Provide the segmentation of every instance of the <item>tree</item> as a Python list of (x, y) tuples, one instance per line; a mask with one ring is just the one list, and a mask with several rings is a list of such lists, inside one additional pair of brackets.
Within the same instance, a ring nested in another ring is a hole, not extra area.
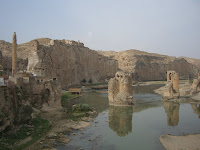
[(87, 82), (86, 79), (84, 79), (80, 82), (85, 83)]
[(89, 79), (88, 83), (89, 82), (91, 84), (93, 82), (92, 79)]

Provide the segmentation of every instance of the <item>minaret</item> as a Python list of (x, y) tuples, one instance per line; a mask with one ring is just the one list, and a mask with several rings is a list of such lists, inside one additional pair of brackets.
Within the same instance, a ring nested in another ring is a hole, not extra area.
[(17, 71), (17, 42), (16, 35), (15, 31), (13, 35), (12, 46), (12, 76), (14, 77)]

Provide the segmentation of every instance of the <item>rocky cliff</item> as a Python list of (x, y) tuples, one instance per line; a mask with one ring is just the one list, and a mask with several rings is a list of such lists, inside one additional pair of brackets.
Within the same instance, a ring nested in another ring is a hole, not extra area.
[(12, 128), (16, 126), (24, 123), (28, 123), (31, 119), (31, 115), (33, 111), (32, 107), (24, 101), (23, 96), (24, 95), (23, 91), (19, 88), (17, 86), (13, 85), (14, 86), (4, 87), (0, 87), (0, 133), (8, 128)]
[[(39, 76), (43, 76), (49, 78), (58, 78), (62, 83), (62, 87), (65, 88), (71, 85), (76, 85), (80, 84), (83, 79), (89, 80), (90, 78), (94, 82), (102, 82), (107, 80), (114, 76), (114, 75), (118, 69), (117, 61), (104, 56), (95, 51), (88, 48), (84, 46), (84, 44), (79, 42), (66, 40), (53, 40), (46, 38), (37, 39), (23, 44), (18, 45), (17, 54), (19, 60), (28, 61), (28, 64), (23, 63), (21, 62), (20, 70), (24, 69), (24, 65), (30, 71)], [(4, 41), (0, 41), (0, 51), (2, 52), (3, 58), (8, 57), (7, 62), (11, 62), (11, 48), (12, 48), (10, 43)], [(9, 69), (11, 68), (11, 64), (9, 64)]]
[(165, 80), (166, 78), (166, 71), (171, 70), (172, 70), (176, 71), (179, 75), (180, 79), (188, 79), (188, 76), (192, 77), (196, 77), (198, 72), (200, 68), (196, 63), (198, 61), (194, 61), (194, 59), (188, 59), (172, 57), (164, 55), (162, 55), (135, 50), (126, 50), (128, 51), (118, 52), (114, 52), (112, 51), (108, 52), (102, 51), (98, 51), (99, 53), (108, 57), (114, 59), (118, 60), (118, 64), (120, 69), (126, 72), (130, 72), (133, 73), (133, 77), (134, 79), (139, 81), (156, 80)]

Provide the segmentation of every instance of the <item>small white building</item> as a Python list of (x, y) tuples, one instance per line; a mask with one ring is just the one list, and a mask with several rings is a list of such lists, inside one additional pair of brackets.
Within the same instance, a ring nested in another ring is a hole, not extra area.
[(6, 77), (0, 76), (0, 86), (7, 86), (8, 82), (8, 78)]

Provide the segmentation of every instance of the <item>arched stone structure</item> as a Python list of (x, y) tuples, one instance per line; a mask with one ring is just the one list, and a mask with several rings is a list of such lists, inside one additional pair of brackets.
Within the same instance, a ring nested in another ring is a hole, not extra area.
[(125, 73), (121, 71), (118, 71), (115, 75), (115, 77), (110, 79), (109, 83), (108, 84), (108, 92), (109, 104), (112, 105), (132, 105), (133, 103), (133, 98), (132, 81), (133, 83), (131, 74)]
[(166, 72), (167, 76), (167, 81), (164, 92), (163, 93), (163, 98), (169, 99), (174, 98), (178, 98), (180, 96), (179, 89), (179, 78), (178, 74), (174, 71), (168, 71)]

